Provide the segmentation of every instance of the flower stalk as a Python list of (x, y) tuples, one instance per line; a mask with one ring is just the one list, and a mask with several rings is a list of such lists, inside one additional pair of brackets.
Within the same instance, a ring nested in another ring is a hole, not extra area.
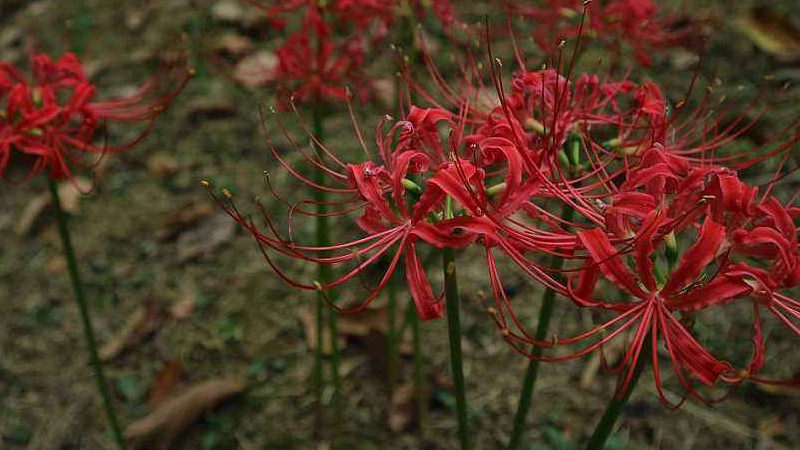
[(587, 445), (587, 450), (603, 450), (607, 442), (622, 411), (642, 374), (651, 354), (651, 342), (650, 338), (646, 338), (643, 344), (642, 355), (635, 368), (629, 385), (624, 392), (615, 394), (609, 402)]
[(450, 248), (444, 248), (442, 258), (444, 272), (446, 307), (449, 337), (451, 367), (455, 391), (458, 428), (458, 436), (461, 450), (470, 450), (470, 444), (468, 432), (467, 411), (461, 340), (460, 307), (460, 299), (458, 290), (456, 264), (454, 250)]
[(388, 329), (387, 333), (388, 337), (387, 374), (387, 378), (388, 390), (390, 399), (394, 392), (397, 382), (399, 355), (399, 348), (398, 344), (399, 340), (397, 325), (397, 281), (395, 277), (388, 283), (387, 290), (387, 321)]
[(416, 401), (417, 413), (417, 423), (420, 436), (424, 436), (427, 411), (427, 400), (425, 392), (424, 357), (422, 350), (420, 320), (413, 305), (409, 305), (408, 312), (409, 320), (411, 325), (412, 339), (413, 363), (413, 379), (412, 383), (414, 396)]
[[(444, 273), (446, 311), (448, 326), (451, 367), (456, 400), (456, 410), (458, 426), (458, 436), (461, 450), (467, 450), (471, 449), (468, 431), (468, 424), (461, 340), (460, 306), (455, 255), (454, 248), (445, 248), (442, 252), (442, 265)], [(450, 219), (453, 215), (451, 198), (447, 197), (445, 204), (445, 218)]]
[[(533, 356), (530, 360), (524, 379), (510, 440), (507, 446), (507, 450), (515, 450), (519, 448), (526, 429), (526, 419), (532, 404), (532, 399), (538, 375), (539, 364), (544, 348), (540, 346), (533, 346), (531, 352)], [(550, 288), (546, 288), (543, 294), (535, 337), (539, 341), (546, 340), (555, 304), (556, 291)], [(553, 256), (551, 262), (551, 266), (556, 272), (564, 267), (564, 259)], [(566, 205), (561, 217), (566, 222), (570, 222), (574, 215), (574, 210)]]
[[(340, 428), (342, 416), (342, 409), (341, 380), (339, 368), (340, 354), (337, 337), (338, 333), (338, 317), (335, 311), (328, 311), (327, 318), (327, 324), (331, 345), (330, 367), (333, 392), (332, 401), (334, 412), (334, 421), (337, 432)], [(338, 298), (337, 294), (332, 291), (325, 294), (320, 291), (317, 297), (316, 310), (316, 326), (318, 334), (318, 343), (314, 371), (315, 385), (318, 389), (317, 395), (320, 401), (324, 385), (323, 362), (323, 337), (325, 330), (325, 322), (326, 310), (323, 296), (327, 295), (329, 301), (335, 304)], [(330, 229), (327, 214), (327, 196), (325, 190), (315, 190), (315, 202), (317, 202), (316, 233), (317, 246), (324, 247), (331, 245)], [(312, 126), (315, 137), (321, 141), (324, 137), (324, 120), (322, 106), (318, 103), (313, 110)], [(318, 264), (318, 281), (323, 284), (333, 279), (330, 265)], [(314, 174), (317, 183), (324, 184), (325, 175), (320, 167), (315, 167)], [(317, 148), (317, 158), (322, 158), (321, 152)]]
[(81, 319), (91, 364), (94, 372), (98, 390), (101, 395), (106, 415), (115, 441), (119, 449), (123, 450), (127, 448), (120, 424), (113, 406), (107, 380), (99, 355), (97, 342), (92, 324), (88, 306), (83, 290), (83, 284), (80, 277), (76, 259), (69, 232), (66, 214), (62, 207), (56, 182), (48, 177), (48, 183), (56, 213), (57, 222), (68, 270)]

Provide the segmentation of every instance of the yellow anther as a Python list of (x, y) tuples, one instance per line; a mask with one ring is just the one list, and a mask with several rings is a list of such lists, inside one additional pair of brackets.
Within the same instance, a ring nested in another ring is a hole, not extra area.
[(487, 309), (487, 313), (490, 315), (495, 315), (497, 314), (497, 310), (493, 307), (488, 307)]
[(211, 184), (207, 181), (206, 180), (202, 180), (201, 179), (200, 184), (205, 187), (210, 187)]
[(511, 333), (510, 329), (506, 328), (503, 328), (501, 331), (501, 332), (504, 337), (508, 337)]
[(320, 282), (315, 280), (313, 283), (314, 286), (317, 291), (323, 291), (324, 289), (321, 283)]
[(232, 194), (227, 188), (223, 188), (225, 189), (222, 189), (222, 193), (226, 198), (230, 199), (232, 198)]

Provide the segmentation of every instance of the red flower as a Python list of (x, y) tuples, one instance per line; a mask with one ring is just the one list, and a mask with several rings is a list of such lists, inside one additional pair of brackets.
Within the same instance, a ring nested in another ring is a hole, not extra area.
[[(627, 391), (638, 364), (648, 363), (653, 366), (654, 379), (663, 404), (672, 406), (663, 393), (658, 348), (665, 349), (676, 377), (690, 395), (705, 401), (694, 385), (695, 380), (711, 387), (718, 382), (737, 384), (747, 379), (764, 383), (798, 383), (798, 379), (780, 380), (761, 376), (766, 348), (759, 309), (765, 308), (790, 330), (800, 337), (800, 303), (777, 291), (800, 284), (800, 255), (792, 210), (770, 197), (757, 202), (756, 189), (745, 186), (730, 169), (715, 166), (693, 168), (682, 158), (653, 149), (645, 153), (638, 165), (626, 174), (627, 179), (604, 206), (605, 226), (577, 232), (579, 240), (588, 256), (567, 287), (567, 293), (577, 306), (604, 311), (614, 316), (589, 331), (567, 338), (555, 338), (551, 341), (537, 341), (529, 336), (511, 311), (499, 282), (492, 280), (497, 307), (492, 311), (496, 324), (510, 344), (522, 353), (532, 357), (522, 346), (531, 344), (551, 348), (585, 344), (583, 349), (559, 356), (541, 357), (542, 361), (564, 361), (580, 358), (630, 333), (619, 367), (618, 395)], [(749, 363), (739, 370), (701, 345), (681, 319), (683, 314), (714, 307), (721, 315), (725, 304), (753, 299), (753, 351)], [(600, 300), (594, 296), (602, 276), (630, 299), (622, 301)], [(684, 252), (678, 265), (676, 240), (696, 234), (695, 242)], [(668, 265), (659, 262), (658, 254), (665, 255)]]
[[(281, 278), (296, 288), (308, 290), (332, 289), (359, 276), (384, 258), (390, 260), (377, 282), (355, 306), (334, 306), (341, 312), (354, 313), (365, 309), (385, 286), (403, 258), (409, 289), (419, 315), (424, 320), (441, 317), (443, 304), (440, 296), (435, 295), (418, 255), (418, 244), (424, 243), (436, 248), (462, 248), (478, 238), (461, 217), (449, 218), (444, 209), (449, 195), (454, 204), (469, 203), (470, 199), (462, 196), (461, 178), (479, 183), (483, 174), (468, 161), (448, 162), (440, 161), (443, 144), (439, 138), (433, 136), (431, 127), (440, 122), (448, 123), (450, 115), (442, 111), (414, 109), (408, 119), (394, 124), (388, 132), (380, 131), (385, 120), (379, 121), (376, 145), (381, 159), (346, 165), (326, 147), (321, 147), (326, 160), (331, 161), (331, 168), (299, 147), (292, 147), (306, 162), (324, 171), (334, 185), (321, 185), (305, 177), (286, 162), (268, 138), (268, 145), (279, 164), (302, 183), (314, 189), (319, 189), (343, 198), (331, 201), (328, 205), (337, 209), (327, 215), (348, 220), (348, 215), (360, 211), (361, 215), (354, 221), (366, 236), (326, 247), (305, 246), (295, 243), (290, 221), (288, 238), (282, 238), (269, 217), (265, 214), (269, 233), (262, 232), (254, 223), (245, 219), (230, 198), (227, 202), (214, 196), (225, 211), (253, 235), (259, 244), (266, 260)], [(356, 265), (337, 278), (323, 285), (295, 280), (275, 263), (273, 253), (303, 261), (340, 267), (347, 264)], [(312, 199), (286, 203), (291, 217), (316, 215), (306, 206), (316, 204)], [(411, 178), (424, 180), (424, 190)]]
[[(359, 98), (365, 99), (370, 90), (363, 68), (368, 43), (375, 43), (385, 38), (400, 16), (414, 12), (423, 17), (425, 8), (424, 2), (412, 0), (408, 11), (404, 11), (405, 0), (335, 0), (321, 3), (316, 0), (295, 0), (265, 4), (257, 0), (244, 0), (263, 10), (275, 27), (281, 29), (286, 27), (288, 18), (293, 14), (302, 14), (303, 19), (300, 28), (287, 33), (277, 52), (278, 62), (277, 68), (264, 68), (265, 76), (261, 77), (266, 83), (277, 85), (287, 96), (302, 101), (313, 99), (328, 101), (341, 101), (345, 99), (348, 85), (354, 89)], [(447, 27), (454, 23), (453, 10), (449, 0), (435, 0), (432, 5), (435, 16)]]
[[(605, 43), (613, 50), (619, 52), (624, 44), (632, 47), (636, 57), (642, 65), (650, 66), (652, 50), (676, 45), (685, 40), (689, 34), (687, 30), (674, 30), (677, 20), (674, 16), (661, 14), (656, 3), (650, 0), (609, 0), (593, 3), (580, 0), (547, 0), (547, 6), (532, 6), (525, 2), (512, 2), (512, 12), (535, 20), (536, 26), (534, 37), (538, 45), (547, 53), (553, 53), (562, 40), (582, 34), (598, 39)], [(581, 13), (587, 7), (588, 22), (581, 24)]]
[[(102, 102), (94, 101), (95, 88), (84, 76), (82, 67), (76, 56), (68, 53), (55, 62), (45, 54), (34, 54), (32, 77), (29, 82), (16, 68), (8, 64), (0, 64), (0, 176), (2, 176), (11, 159), (12, 151), (33, 158), (33, 164), (29, 174), (31, 176), (47, 170), (54, 179), (70, 178), (73, 165), (84, 165), (83, 156), (88, 153), (99, 155), (121, 151), (130, 148), (139, 142), (149, 131), (153, 121), (182, 89), (190, 77), (184, 77), (177, 89), (155, 100), (147, 100), (154, 89), (153, 82), (148, 82), (134, 94), (126, 98)], [(148, 125), (140, 135), (127, 143), (115, 146), (98, 146), (93, 143), (99, 124), (111, 122), (142, 122)]]

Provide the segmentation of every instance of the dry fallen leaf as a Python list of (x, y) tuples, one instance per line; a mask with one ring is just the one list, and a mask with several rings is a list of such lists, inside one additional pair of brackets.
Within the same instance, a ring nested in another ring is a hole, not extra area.
[(233, 238), (237, 228), (236, 224), (230, 217), (223, 213), (219, 213), (204, 220), (196, 227), (189, 230), (185, 231), (178, 236), (177, 243), (177, 257), (179, 262), (183, 263), (210, 253)]
[(787, 61), (800, 59), (800, 30), (783, 16), (765, 5), (751, 9), (737, 20), (740, 29), (752, 42), (762, 50), (779, 59)]
[(151, 409), (155, 409), (173, 395), (176, 389), (181, 383), (183, 375), (183, 365), (178, 361), (171, 360), (165, 362), (153, 381), (149, 399), (149, 405)]
[[(318, 340), (316, 327), (315, 312), (310, 309), (301, 309), (297, 314), (298, 319), (300, 320), (303, 326), (306, 343), (311, 350), (316, 350)], [(328, 332), (328, 327), (324, 327), (323, 330), (324, 330), (322, 346), (322, 353), (325, 355), (330, 355), (332, 351), (332, 346), (330, 340), (330, 335)]]
[(26, 205), (15, 226), (15, 234), (20, 237), (29, 235), (35, 230), (39, 228), (39, 224), (43, 221), (44, 214), (48, 209), (51, 204), (51, 198), (49, 194), (37, 196), (30, 200)]
[(390, 430), (395, 433), (400, 433), (408, 431), (415, 421), (417, 415), (413, 384), (408, 382), (401, 385), (395, 389), (392, 395), (390, 409), (388, 415), (388, 425)]
[(211, 14), (213, 19), (218, 22), (236, 23), (242, 21), (246, 13), (243, 4), (235, 0), (220, 0), (214, 4), (211, 10)]
[(201, 203), (190, 203), (183, 206), (176, 212), (166, 218), (161, 224), (155, 234), (155, 238), (162, 242), (172, 240), (185, 230), (195, 225), (203, 219), (211, 215), (214, 211), (214, 207), (206, 201)]
[(397, 102), (397, 83), (395, 79), (387, 77), (375, 79), (372, 84), (373, 90), (375, 94), (375, 98), (379, 101), (382, 106), (387, 107), (393, 107)]
[(216, 41), (214, 47), (216, 52), (222, 56), (232, 58), (234, 61), (242, 58), (251, 52), (253, 48), (253, 42), (247, 37), (234, 33), (228, 32), (219, 37)]
[(240, 393), (245, 389), (246, 385), (243, 381), (234, 379), (212, 379), (193, 385), (182, 393), (164, 402), (149, 415), (130, 424), (125, 430), (125, 438), (137, 448), (167, 450), (176, 438), (205, 413), (213, 409), (225, 400)]
[[(15, 233), (20, 237), (29, 235), (35, 232), (43, 223), (51, 210), (52, 200), (50, 193), (46, 192), (35, 197), (30, 201), (27, 204), (19, 218), (15, 227)], [(58, 191), (62, 209), (68, 213), (75, 214), (78, 212), (80, 197), (92, 190), (92, 183), (88, 179), (81, 177), (75, 177), (70, 181), (60, 182), (58, 186)]]
[(116, 334), (101, 348), (99, 352), (101, 360), (106, 361), (116, 358), (126, 350), (131, 347), (141, 342), (155, 332), (163, 321), (164, 317), (162, 306), (159, 301), (148, 301), (138, 307), (128, 319), (122, 329)]
[(189, 317), (194, 311), (196, 305), (197, 291), (193, 283), (187, 281), (181, 284), (180, 295), (177, 301), (172, 304), (169, 311), (171, 316), (176, 319), (184, 319)]
[(256, 88), (274, 79), (275, 75), (275, 70), (278, 64), (278, 59), (273, 52), (266, 50), (262, 50), (242, 59), (235, 67), (233, 77), (236, 81), (247, 87)]
[[(602, 366), (602, 358), (600, 352), (594, 352), (590, 360), (585, 366), (579, 381), (579, 387), (585, 390), (592, 386)], [(613, 341), (602, 347), (602, 351), (604, 356), (607, 361), (614, 361), (620, 356), (625, 347), (625, 341), (620, 339)]]
[(147, 163), (148, 171), (153, 175), (159, 178), (166, 178), (175, 174), (178, 169), (178, 162), (172, 155), (165, 153), (157, 153), (147, 158)]

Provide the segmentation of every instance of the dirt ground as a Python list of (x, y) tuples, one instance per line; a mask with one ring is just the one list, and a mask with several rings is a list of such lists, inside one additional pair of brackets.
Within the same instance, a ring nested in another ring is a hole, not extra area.
[[(166, 63), (187, 56), (201, 71), (158, 123), (153, 133), (132, 152), (107, 158), (95, 174), (84, 176), (94, 187), (91, 194), (73, 199), (71, 227), (99, 339), (103, 344), (116, 407), (125, 424), (146, 416), (158, 402), (204, 380), (226, 378), (247, 381), (249, 390), (208, 411), (174, 442), (173, 449), (331, 449), (332, 426), (319, 424), (309, 380), (314, 360), (305, 325), (314, 305), (313, 294), (291, 290), (269, 271), (253, 242), (219, 211), (199, 183), (203, 178), (230, 189), (246, 208), (256, 211), (247, 200), (257, 195), (269, 198), (261, 172), (271, 170), (276, 187), (291, 186), (267, 152), (259, 125), (258, 107), (275, 101), (266, 89), (246, 89), (231, 83), (225, 61), (239, 61), (266, 47), (271, 35), (223, 0), (82, 0), (0, 0), (0, 60), (21, 63), (29, 46), (57, 55), (67, 49), (69, 29), (87, 21), (91, 26), (85, 60), (104, 97), (126, 92)], [(96, 393), (53, 214), (46, 204), (47, 182), (41, 177), (19, 185), (4, 183), (0, 192), (0, 449), (114, 449)], [(455, 449), (455, 420), (447, 357), (447, 336), (444, 322), (423, 324), (424, 359), (430, 388), (429, 412), (422, 431), (410, 426), (392, 432), (388, 422), (410, 420), (408, 396), (389, 399), (382, 362), (386, 334), (379, 319), (342, 318), (347, 335), (342, 358), (344, 417), (339, 449)], [(800, 390), (788, 388), (766, 390), (745, 384), (724, 402), (708, 406), (691, 401), (675, 412), (662, 408), (647, 376), (632, 397), (609, 449), (790, 449), (800, 447)], [(526, 362), (498, 337), (478, 298), (486, 282), (479, 255), (459, 254), (463, 304), (465, 366), (474, 448), (499, 449), (508, 438)], [(614, 390), (615, 378), (600, 371), (598, 357), (542, 368), (524, 449), (580, 449)], [(667, 2), (689, 17), (708, 19), (710, 31), (700, 76), (704, 84), (719, 76), (721, 89), (733, 92), (723, 110), (751, 97), (765, 74), (782, 81), (800, 81), (800, 65), (762, 52), (736, 26), (736, 16), (751, 4), (743, 1), (734, 10), (709, 0), (701, 2)], [(696, 57), (686, 49), (671, 49), (649, 69), (635, 72), (635, 77), (664, 79), (672, 98), (680, 98), (695, 70)], [(767, 136), (800, 112), (800, 90), (781, 92), (758, 132)], [(326, 125), (330, 144), (347, 152), (357, 152), (344, 107)], [(533, 325), (540, 292), (510, 270), (521, 314)], [(567, 333), (595, 319), (562, 304), (557, 311), (556, 330)], [(733, 320), (711, 344), (722, 348), (742, 345), (740, 337), (748, 333)], [(778, 335), (771, 359), (787, 359), (798, 368), (796, 340)], [(378, 115), (393, 112), (387, 105), (358, 106), (365, 129), (372, 129)], [(800, 7), (791, 0), (771, 3), (781, 17), (797, 18)], [(392, 84), (389, 57), (375, 67), (383, 86)], [(400, 384), (406, 391), (411, 377), (411, 355), (402, 359)], [(797, 190), (798, 179), (789, 177), (783, 186)], [(310, 232), (311, 222), (298, 225), (300, 235)], [(82, 3), (90, 14), (77, 15)], [(295, 275), (312, 269), (295, 267)], [(753, 180), (768, 175), (754, 171)], [(709, 329), (719, 325), (709, 317)]]

